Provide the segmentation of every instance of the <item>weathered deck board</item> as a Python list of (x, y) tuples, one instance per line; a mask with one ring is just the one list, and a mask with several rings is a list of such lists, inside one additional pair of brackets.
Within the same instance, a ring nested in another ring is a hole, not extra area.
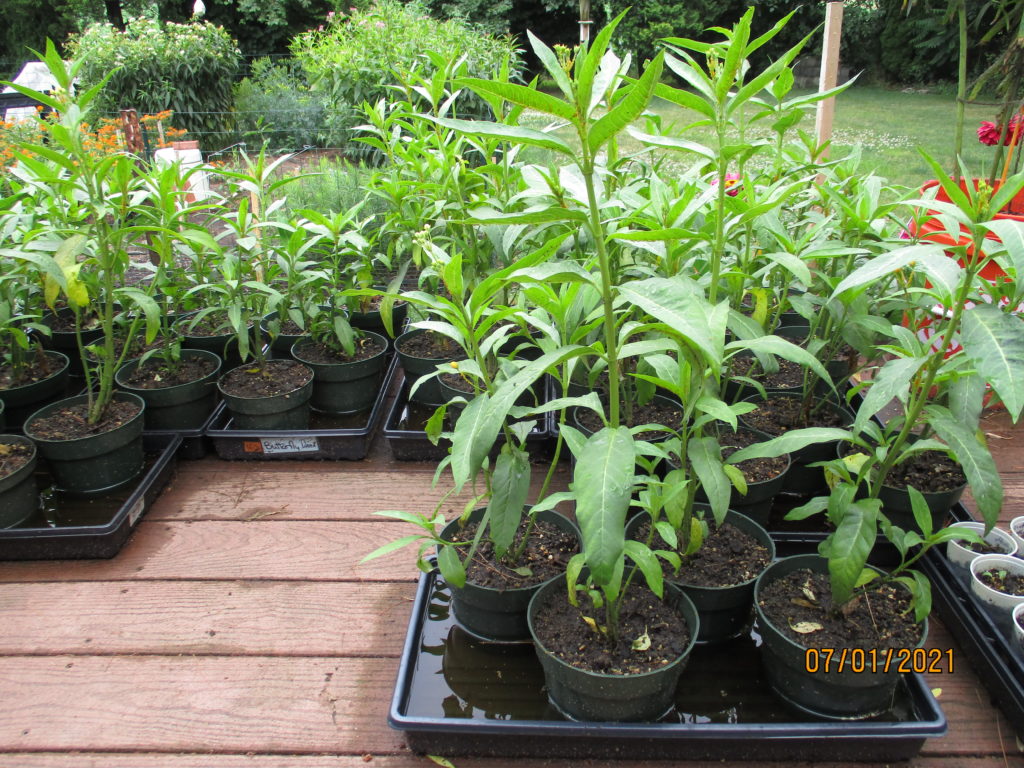
[(384, 519), (364, 522), (292, 521), (266, 518), (252, 521), (157, 522), (144, 519), (119, 555), (113, 560), (17, 562), (0, 563), (0, 582), (21, 581), (66, 581), (132, 579), (265, 579), (325, 581), (413, 580), (417, 575), (410, 556), (400, 554), (359, 564), (364, 556), (397, 536), (414, 532), (403, 523)]
[(4, 630), (0, 634), (0, 655), (35, 654), (165, 654), (273, 655), (310, 656), (399, 656), (415, 590), (411, 583), (316, 583), (251, 580), (243, 581), (186, 582), (176, 581), (26, 583), (0, 584), (0, 614), (4, 619)]

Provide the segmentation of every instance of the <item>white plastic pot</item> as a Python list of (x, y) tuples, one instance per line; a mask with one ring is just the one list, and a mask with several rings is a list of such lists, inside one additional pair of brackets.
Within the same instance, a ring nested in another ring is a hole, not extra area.
[(1024, 628), (1021, 627), (1019, 621), (1024, 614), (1024, 603), (1021, 603), (1014, 607), (1012, 614), (1012, 618), (1013, 642), (1014, 646), (1020, 653), (1024, 654)]
[[(1013, 518), (1010, 522), (1008, 528), (1010, 536), (1014, 539), (1017, 544), (1017, 551), (1016, 553), (1018, 557), (1024, 557), (1024, 528), (1024, 515)], [(1022, 533), (1017, 533), (1019, 529)]]
[(1017, 606), (1024, 604), (1024, 595), (1013, 595), (1002, 592), (985, 585), (980, 578), (981, 573), (994, 569), (1002, 570), (1024, 577), (1024, 561), (1010, 555), (989, 554), (977, 556), (970, 564), (972, 594), (980, 601), (998, 627), (1003, 631), (1008, 638), (1013, 637), (1012, 614)]
[[(970, 563), (981, 555), (969, 549), (954, 541), (949, 541), (946, 546), (946, 555), (958, 576), (967, 585), (970, 581)], [(998, 546), (1008, 555), (1014, 555), (1017, 551), (1017, 543), (1009, 533), (998, 528), (993, 528), (985, 538), (985, 541), (994, 546)], [(970, 521), (954, 523), (951, 527), (961, 527), (976, 531), (979, 535), (984, 532), (984, 523)]]

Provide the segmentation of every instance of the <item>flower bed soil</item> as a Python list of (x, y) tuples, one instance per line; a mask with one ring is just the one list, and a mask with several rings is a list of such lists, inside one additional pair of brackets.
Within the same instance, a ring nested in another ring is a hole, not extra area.
[(49, 416), (34, 420), (31, 426), (32, 436), (40, 439), (53, 440), (69, 440), (101, 434), (118, 428), (139, 414), (140, 408), (136, 402), (114, 400), (107, 407), (103, 419), (94, 424), (88, 424), (88, 408), (87, 404), (69, 406), (59, 409)]
[[(467, 581), (479, 586), (500, 589), (517, 589), (541, 584), (554, 577), (565, 573), (570, 558), (579, 551), (579, 543), (576, 537), (548, 522), (539, 521), (530, 533), (523, 555), (514, 563), (496, 559), (492, 544), (488, 539), (482, 539), (472, 560), (466, 565)], [(469, 523), (454, 534), (451, 539), (456, 542), (472, 542), (478, 527), (476, 523)], [(517, 531), (511, 551), (518, 547), (527, 528), (525, 516)], [(516, 569), (529, 568), (529, 574), (517, 573)]]
[(233, 396), (252, 398), (267, 397), (285, 394), (297, 390), (309, 382), (313, 374), (309, 368), (297, 362), (289, 360), (267, 360), (262, 370), (255, 364), (241, 366), (225, 374), (221, 382), (221, 388)]
[(828, 575), (802, 569), (765, 585), (760, 591), (762, 610), (784, 634), (799, 645), (810, 648), (906, 649), (917, 647), (921, 638), (921, 626), (914, 622), (908, 594), (894, 585), (884, 584), (875, 589), (862, 592), (842, 607), (833, 605)]
[[(638, 674), (658, 669), (677, 659), (689, 644), (690, 631), (682, 616), (647, 590), (638, 586), (635, 581), (624, 598), (620, 610), (619, 635), (616, 641), (589, 626), (585, 619), (588, 614), (582, 609), (589, 601), (581, 595), (581, 608), (574, 607), (564, 599), (553, 600), (540, 607), (534, 620), (534, 628), (539, 640), (547, 650), (571, 666), (604, 674)], [(603, 622), (603, 610), (591, 617)]]
[(196, 381), (210, 374), (216, 368), (216, 362), (207, 358), (183, 358), (173, 368), (160, 358), (153, 357), (141, 365), (135, 367), (130, 376), (126, 378), (126, 383), (140, 389), (158, 389), (172, 387)]

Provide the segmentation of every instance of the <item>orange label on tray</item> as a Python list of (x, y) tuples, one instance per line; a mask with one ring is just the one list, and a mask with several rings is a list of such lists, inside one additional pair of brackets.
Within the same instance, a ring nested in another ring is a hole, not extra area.
[(243, 448), (244, 452), (249, 453), (262, 453), (263, 449), (262, 445), (260, 441), (243, 441)]

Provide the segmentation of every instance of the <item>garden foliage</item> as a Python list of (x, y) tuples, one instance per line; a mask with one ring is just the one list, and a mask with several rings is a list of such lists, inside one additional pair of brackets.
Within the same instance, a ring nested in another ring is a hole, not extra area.
[(71, 54), (80, 64), (79, 84), (84, 88), (92, 87), (112, 72), (110, 79), (98, 98), (95, 109), (101, 112), (115, 112), (120, 109), (133, 108), (141, 112), (154, 113), (170, 109), (174, 111), (176, 124), (195, 134), (215, 134), (203, 143), (206, 148), (222, 140), (231, 123), (233, 99), (232, 83), (240, 68), (240, 55), (236, 44), (223, 29), (205, 22), (182, 24), (169, 22), (163, 23), (144, 18), (130, 19), (123, 33), (108, 24), (94, 24), (72, 40)]

